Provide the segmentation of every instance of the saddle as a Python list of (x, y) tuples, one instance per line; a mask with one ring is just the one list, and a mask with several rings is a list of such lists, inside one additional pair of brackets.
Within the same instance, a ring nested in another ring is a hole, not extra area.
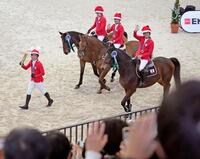
[(139, 71), (139, 65), (140, 63), (136, 65), (136, 73), (139, 78), (141, 77), (141, 73), (143, 77), (151, 77), (157, 75), (157, 69), (153, 61), (154, 60), (150, 60), (142, 71)]

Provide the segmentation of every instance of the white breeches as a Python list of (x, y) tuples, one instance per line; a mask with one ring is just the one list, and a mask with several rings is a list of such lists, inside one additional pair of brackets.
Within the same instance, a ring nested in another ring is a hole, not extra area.
[(44, 87), (44, 83), (42, 82), (37, 83), (33, 81), (30, 81), (28, 85), (27, 95), (31, 95), (33, 90), (35, 89), (33, 88), (37, 88), (43, 95), (47, 92), (46, 91)]
[(121, 44), (114, 44), (114, 47), (118, 49), (120, 48)]
[(97, 36), (97, 38), (101, 41), (103, 41), (105, 36)]
[(139, 71), (142, 71), (147, 64), (148, 62), (148, 60), (141, 59), (140, 62)]

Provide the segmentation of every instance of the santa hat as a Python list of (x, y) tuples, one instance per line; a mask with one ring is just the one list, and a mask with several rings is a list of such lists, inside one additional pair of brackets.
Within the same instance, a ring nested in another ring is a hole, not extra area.
[(151, 30), (149, 26), (147, 25), (142, 28), (142, 33), (147, 33), (147, 32), (151, 33)]
[(39, 55), (40, 54), (40, 50), (37, 48), (31, 48), (30, 51), (31, 54), (35, 54)]
[(115, 13), (114, 15), (114, 19), (118, 19), (121, 20), (122, 16), (121, 17), (121, 13)]
[(103, 13), (104, 10), (102, 6), (96, 6), (95, 8), (95, 12), (98, 13)]

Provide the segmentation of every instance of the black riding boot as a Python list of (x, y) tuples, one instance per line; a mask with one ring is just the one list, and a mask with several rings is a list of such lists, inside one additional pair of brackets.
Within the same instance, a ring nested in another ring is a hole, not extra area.
[(18, 106), (22, 109), (28, 109), (28, 107), (31, 97), (31, 95), (27, 95), (26, 97), (26, 101), (24, 106)]
[(53, 99), (51, 99), (49, 93), (47, 92), (43, 95), (47, 98), (48, 102), (47, 107), (51, 106), (53, 102)]
[(140, 81), (139, 85), (142, 86), (144, 85), (144, 74), (143, 70), (141, 71), (140, 72)]

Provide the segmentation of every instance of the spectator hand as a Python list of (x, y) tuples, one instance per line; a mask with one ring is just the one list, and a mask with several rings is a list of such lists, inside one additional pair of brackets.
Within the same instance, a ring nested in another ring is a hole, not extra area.
[(105, 124), (103, 123), (96, 122), (91, 124), (89, 128), (89, 132), (86, 140), (86, 149), (87, 151), (91, 151), (100, 152), (104, 147), (108, 140), (108, 137), (105, 133), (104, 135), (105, 128)]
[(32, 72), (31, 77), (34, 78), (35, 76), (34, 72), (33, 74)]
[(79, 146), (80, 145), (74, 144), (72, 148), (72, 159), (81, 159), (82, 157), (82, 153), (83, 149)]
[(123, 146), (121, 150), (122, 151), (121, 153), (125, 158), (129, 158), (146, 159), (150, 157), (153, 154), (157, 147), (158, 143), (154, 140), (157, 134), (156, 115), (154, 114), (149, 114), (147, 115), (142, 117), (137, 120), (136, 121), (133, 125), (131, 125), (128, 138), (126, 142), (124, 142), (125, 146)]

